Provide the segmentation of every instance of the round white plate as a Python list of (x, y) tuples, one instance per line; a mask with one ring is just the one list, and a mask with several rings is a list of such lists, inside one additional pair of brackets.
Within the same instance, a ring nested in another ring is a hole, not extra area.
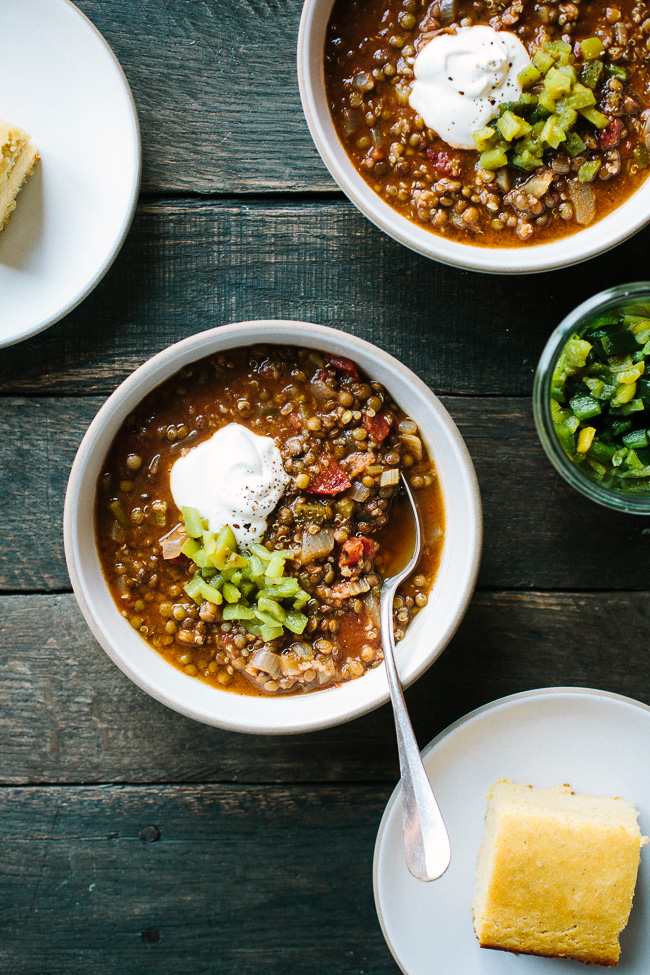
[(39, 150), (41, 161), (18, 195), (17, 206), (0, 238), (0, 348), (21, 341), (59, 320), (88, 295), (109, 268), (126, 237), (134, 212), (140, 181), (140, 138), (135, 106), (126, 78), (108, 45), (87, 18), (69, 0), (0, 0), (0, 36), (5, 40), (0, 61), (0, 118), (28, 130)]
[[(472, 908), (476, 862), (483, 833), (487, 790), (499, 776), (540, 787), (551, 787), (568, 783), (578, 792), (625, 797), (637, 805), (642, 832), (650, 834), (650, 708), (631, 699), (601, 691), (572, 688), (552, 688), (512, 695), (476, 710), (449, 727), (423, 751), (424, 762), (450, 834), (452, 863), (442, 879), (422, 884), (410, 875), (403, 860), (401, 787), (397, 787), (385, 810), (375, 847), (374, 868), (375, 900), (383, 933), (397, 963), (406, 975), (537, 975), (585, 973), (585, 966), (578, 962), (521, 955), (480, 948), (473, 931)], [(650, 953), (650, 847), (643, 852), (630, 922), (621, 935), (621, 959), (615, 971), (629, 975), (647, 975)]]

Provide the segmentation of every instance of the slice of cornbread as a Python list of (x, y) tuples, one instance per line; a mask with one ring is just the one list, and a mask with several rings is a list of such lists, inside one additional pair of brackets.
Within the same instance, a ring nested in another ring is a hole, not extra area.
[(23, 130), (0, 119), (0, 231), (4, 228), (16, 205), (16, 197), (28, 175), (32, 173), (35, 165), (39, 160), (38, 152), (29, 135)]
[(477, 867), (477, 891), (473, 907), (475, 931), (481, 946), (520, 953), (572, 958), (605, 966), (617, 965), (620, 952), (619, 935), (629, 919), (641, 850), (648, 838), (642, 836), (633, 804), (623, 799), (575, 794), (568, 785), (554, 789), (540, 789), (501, 779), (489, 790), (485, 832)]

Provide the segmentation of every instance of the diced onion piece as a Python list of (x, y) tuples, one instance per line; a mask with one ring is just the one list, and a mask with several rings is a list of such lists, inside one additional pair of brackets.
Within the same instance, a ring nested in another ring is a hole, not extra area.
[(571, 180), (568, 185), (569, 194), (575, 210), (575, 216), (577, 223), (583, 226), (590, 224), (595, 217), (596, 205), (595, 191), (592, 185), (588, 183), (581, 183), (576, 180)]
[(380, 625), (380, 611), (379, 602), (374, 593), (370, 592), (364, 597), (364, 604), (369, 617), (374, 626), (378, 628)]
[(344, 599), (354, 597), (369, 591), (371, 587), (366, 579), (357, 579), (336, 583), (331, 589), (332, 596), (336, 599)]
[(423, 452), (421, 439), (419, 437), (407, 434), (403, 434), (401, 438), (402, 442), (407, 450), (413, 456), (416, 461), (422, 460)]
[(304, 642), (294, 643), (290, 648), (291, 652), (301, 661), (314, 660), (314, 652), (311, 644)]
[(188, 535), (183, 525), (179, 524), (167, 535), (161, 539), (161, 550), (163, 559), (168, 560), (176, 558), (181, 555), (181, 551), (183, 546), (188, 539)]
[(294, 656), (287, 654), (282, 654), (280, 658), (282, 669), (284, 676), (293, 677), (300, 676), (301, 671)]
[(353, 79), (353, 87), (360, 91), (366, 92), (372, 90), (375, 85), (374, 80), (371, 74), (367, 72), (358, 72)]
[(398, 104), (405, 107), (408, 103), (412, 85), (404, 83), (398, 83), (394, 89)]
[(359, 111), (356, 109), (347, 109), (342, 112), (342, 121), (344, 132), (347, 136), (352, 135), (358, 128), (361, 121), (361, 117)]
[(256, 652), (249, 660), (250, 665), (269, 674), (274, 677), (281, 677), (284, 673), (282, 663), (282, 659), (279, 655), (267, 650), (261, 649)]
[(440, 0), (439, 9), (440, 7), (440, 22), (443, 27), (449, 26), (456, 18), (456, 0)]
[(495, 181), (501, 190), (505, 193), (509, 192), (512, 188), (512, 178), (508, 169), (503, 166), (496, 174)]
[(302, 538), (301, 559), (302, 564), (330, 554), (334, 546), (334, 535), (332, 531), (328, 530), (323, 530), (314, 535), (304, 531)]
[(538, 200), (545, 195), (549, 188), (553, 178), (553, 172), (549, 169), (536, 173), (521, 186), (521, 190), (534, 197)]
[(336, 397), (336, 394), (332, 388), (322, 381), (314, 379), (310, 382), (310, 387), (313, 394), (318, 400), (323, 401), (331, 400)]
[(369, 591), (370, 585), (366, 579), (357, 579), (349, 583), (350, 591), (350, 596), (355, 596)]
[(330, 657), (326, 657), (325, 659), (322, 659), (317, 662), (317, 668), (319, 684), (323, 684), (332, 679), (336, 673), (334, 660)]
[(359, 502), (365, 502), (370, 494), (370, 489), (357, 480), (353, 484), (348, 496), (353, 500)]
[(417, 434), (418, 430), (417, 424), (413, 420), (409, 419), (401, 420), (398, 426), (398, 432), (405, 434)]
[(380, 487), (386, 487), (398, 484), (400, 476), (400, 472), (398, 468), (392, 468), (383, 471), (380, 480)]

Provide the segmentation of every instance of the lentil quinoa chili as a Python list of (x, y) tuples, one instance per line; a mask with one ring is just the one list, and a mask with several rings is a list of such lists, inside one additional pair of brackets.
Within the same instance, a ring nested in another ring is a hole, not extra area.
[[(118, 608), (140, 634), (175, 667), (216, 687), (262, 695), (314, 690), (358, 678), (382, 661), (378, 598), (381, 576), (395, 571), (412, 550), (408, 527), (412, 523), (399, 494), (399, 476), (405, 476), (414, 490), (423, 527), (423, 555), (412, 576), (401, 586), (394, 608), (395, 637), (401, 640), (410, 621), (425, 604), (439, 564), (444, 526), (442, 497), (436, 473), (416, 427), (379, 383), (368, 380), (348, 358), (312, 350), (267, 345), (215, 355), (187, 367), (148, 395), (125, 422), (109, 450), (97, 487), (96, 534), (102, 569)], [(194, 509), (178, 511), (170, 489), (170, 472), (177, 460), (233, 422), (276, 442), (287, 478), (286, 490), (269, 517), (261, 545), (237, 547), (227, 527), (216, 536), (207, 531)]]
[[(648, 174), (650, 136), (650, 4), (642, 0), (547, 2), (488, 0), (334, 0), (325, 45), (325, 78), (328, 101), (337, 133), (352, 163), (368, 184), (393, 208), (422, 227), (453, 240), (491, 247), (544, 243), (577, 231), (610, 213), (638, 187)], [(441, 33), (482, 24), (517, 35), (535, 66), (523, 83), (526, 90), (518, 103), (502, 105), (486, 130), (474, 134), (476, 150), (452, 148), (441, 139), (409, 104), (415, 60), (424, 46)]]

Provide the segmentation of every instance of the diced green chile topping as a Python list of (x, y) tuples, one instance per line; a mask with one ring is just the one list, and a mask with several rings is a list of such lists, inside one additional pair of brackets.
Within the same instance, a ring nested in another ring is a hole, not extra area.
[(650, 306), (634, 305), (619, 311), (600, 315), (568, 339), (555, 365), (551, 386), (551, 410), (556, 433), (563, 450), (585, 473), (604, 484), (633, 493), (650, 493), (650, 374), (648, 367), (650, 356)]

